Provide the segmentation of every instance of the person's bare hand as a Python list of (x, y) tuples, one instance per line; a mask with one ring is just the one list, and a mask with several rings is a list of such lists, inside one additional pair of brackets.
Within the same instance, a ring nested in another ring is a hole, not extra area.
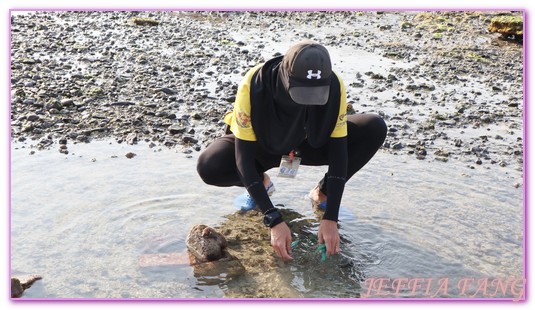
[(326, 244), (326, 251), (327, 255), (333, 255), (340, 252), (340, 239), (338, 231), (337, 222), (329, 220), (321, 220), (320, 225), (318, 232), (318, 240), (320, 244)]
[(294, 259), (290, 256), (291, 252), (291, 243), (292, 241), (291, 232), (289, 228), (285, 222), (282, 222), (271, 228), (271, 244), (277, 256), (281, 258), (286, 261)]

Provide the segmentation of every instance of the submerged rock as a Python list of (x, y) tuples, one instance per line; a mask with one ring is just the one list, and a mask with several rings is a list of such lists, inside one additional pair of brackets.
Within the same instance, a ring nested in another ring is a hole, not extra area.
[[(228, 244), (227, 248), (228, 252), (237, 258), (245, 268), (245, 276), (239, 280), (226, 284), (225, 297), (244, 298), (287, 298), (310, 297), (344, 297), (348, 298), (359, 297), (360, 283), (360, 274), (354, 261), (346, 256), (340, 255), (331, 256), (322, 261), (322, 254), (318, 251), (317, 228), (320, 222), (316, 219), (308, 218), (292, 210), (285, 208), (279, 208), (292, 233), (293, 246), (292, 253), (293, 261), (285, 262), (276, 256), (271, 245), (270, 230), (263, 225), (263, 216), (261, 212), (255, 210), (244, 213), (238, 212), (228, 216), (226, 221), (217, 228), (225, 237)], [(342, 237), (342, 252), (348, 250), (349, 242)], [(302, 286), (295, 284), (302, 282)]]
[[(238, 298), (288, 298), (311, 297), (359, 297), (362, 275), (357, 269), (357, 264), (353, 259), (341, 254), (327, 257), (318, 245), (317, 234), (318, 220), (305, 217), (291, 209), (281, 208), (281, 212), (292, 233), (292, 262), (285, 262), (275, 255), (270, 240), (270, 230), (263, 225), (263, 214), (255, 209), (245, 213), (239, 212), (229, 215), (225, 221), (215, 229), (201, 224), (193, 226), (186, 239), (187, 251), (179, 253), (162, 253), (142, 255), (138, 260), (141, 268), (184, 265), (191, 265), (198, 285), (217, 285), (225, 292), (225, 297)], [(341, 252), (348, 251), (349, 242), (342, 237)]]

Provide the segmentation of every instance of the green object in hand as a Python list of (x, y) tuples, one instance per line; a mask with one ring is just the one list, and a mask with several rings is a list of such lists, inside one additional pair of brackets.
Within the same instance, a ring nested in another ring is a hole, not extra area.
[[(316, 252), (317, 253), (321, 253), (321, 259), (324, 263), (325, 262), (327, 257), (326, 252), (326, 246), (325, 244), (321, 244), (317, 247)], [(296, 247), (298, 245), (299, 241), (299, 239), (296, 239), (291, 243), (291, 247), (292, 249)]]
[(324, 244), (320, 244), (317, 249), (316, 252), (321, 252), (321, 257), (322, 257), (321, 259), (323, 262), (326, 261), (326, 245)]

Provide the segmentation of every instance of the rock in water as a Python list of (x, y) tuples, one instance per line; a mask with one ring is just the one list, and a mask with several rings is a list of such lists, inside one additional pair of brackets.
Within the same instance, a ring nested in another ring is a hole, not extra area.
[(230, 280), (239, 277), (245, 273), (245, 269), (241, 262), (235, 257), (228, 253), (227, 248), (227, 241), (222, 235), (212, 228), (202, 224), (198, 224), (191, 229), (188, 235), (186, 242), (190, 257), (190, 262), (194, 269), (194, 275), (200, 283), (212, 285), (226, 283)]
[(168, 266), (190, 264), (193, 268), (194, 275), (197, 279), (198, 283), (205, 285), (217, 285), (227, 283), (231, 280), (237, 278), (245, 273), (245, 269), (239, 260), (227, 251), (227, 241), (223, 236), (214, 229), (205, 225), (199, 224), (192, 227), (187, 237), (186, 244), (188, 249), (187, 253), (167, 253), (147, 254), (140, 257), (139, 261), (140, 267)]
[(36, 281), (42, 279), (42, 277), (40, 276), (33, 275), (26, 278), (22, 279), (22, 281), (17, 278), (11, 278), (11, 298), (18, 298), (22, 296), (24, 291), (30, 287)]
[(24, 289), (23, 289), (19, 279), (15, 278), (11, 278), (11, 298), (17, 298), (22, 296)]
[(225, 250), (227, 246), (227, 242), (226, 239), (212, 228), (205, 225), (200, 224), (194, 226), (189, 233), (186, 242), (188, 249), (195, 258), (197, 263), (218, 260), (225, 256)]

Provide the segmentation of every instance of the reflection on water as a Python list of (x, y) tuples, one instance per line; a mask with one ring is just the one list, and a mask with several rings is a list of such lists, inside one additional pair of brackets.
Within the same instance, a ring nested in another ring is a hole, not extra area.
[[(70, 155), (60, 154), (57, 150), (39, 151), (32, 155), (25, 144), (14, 143), (12, 147), (11, 212), (11, 263), (13, 275), (38, 274), (44, 277), (25, 293), (25, 298), (185, 298), (224, 297), (229, 284), (208, 285), (200, 283), (188, 264), (142, 268), (137, 264), (140, 256), (153, 253), (185, 253), (185, 236), (192, 225), (199, 223), (215, 226), (225, 220), (224, 216), (236, 211), (231, 202), (243, 189), (205, 186), (195, 172), (196, 159), (174, 150), (152, 150), (145, 145), (131, 146), (97, 141), (89, 144), (69, 145)], [(341, 216), (342, 254), (322, 262), (315, 250), (315, 225), (310, 228), (310, 239), (301, 240), (294, 250), (295, 261), (287, 265), (281, 278), (302, 297), (513, 297), (511, 290), (486, 293), (464, 278), (489, 279), (489, 291), (492, 279), (505, 280), (523, 276), (523, 190), (512, 185), (523, 182), (521, 172), (496, 166), (471, 169), (461, 162), (418, 161), (412, 158), (380, 153), (346, 185)], [(272, 200), (303, 215), (304, 219), (314, 219), (314, 214), (305, 196), (324, 173), (326, 167), (303, 167), (294, 181), (274, 177), (278, 190)], [(394, 279), (432, 279), (421, 283), (422, 289), (414, 290)], [(379, 295), (376, 289), (380, 278), (388, 278)], [(132, 151), (138, 155), (129, 160), (123, 155)], [(463, 292), (459, 283), (468, 284)]]

